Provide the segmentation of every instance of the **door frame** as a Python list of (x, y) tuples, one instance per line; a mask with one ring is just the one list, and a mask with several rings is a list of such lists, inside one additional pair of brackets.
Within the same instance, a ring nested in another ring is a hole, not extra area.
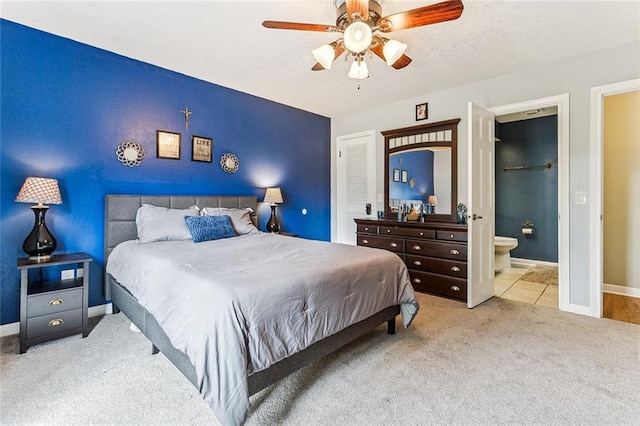
[(558, 294), (559, 310), (585, 314), (584, 307), (577, 305), (571, 305), (570, 298), (569, 216), (569, 93), (489, 108), (496, 116), (512, 113), (517, 113), (539, 108), (557, 107), (557, 118), (558, 126), (557, 130), (558, 150), (558, 277)]
[(603, 302), (603, 205), (604, 134), (604, 98), (607, 96), (640, 90), (640, 79), (634, 79), (615, 83), (593, 87), (591, 91), (591, 170), (593, 174), (591, 181), (591, 189), (592, 199), (590, 215), (591, 230), (590, 271), (590, 299), (591, 303), (589, 316), (602, 318)]
[[(377, 174), (376, 159), (376, 133), (375, 129), (368, 130), (336, 137), (336, 149), (335, 153), (336, 157), (336, 230), (335, 241), (339, 243), (342, 230), (342, 223), (341, 216), (344, 212), (345, 207), (344, 202), (344, 188), (343, 175), (341, 172), (341, 166), (343, 163), (341, 156), (342, 144), (347, 141), (358, 138), (369, 137), (369, 146), (368, 152), (370, 165), (369, 166), (373, 177), (370, 183), (369, 190), (373, 189), (373, 200), (376, 200), (376, 178)], [(371, 209), (375, 211), (378, 207), (374, 204)]]

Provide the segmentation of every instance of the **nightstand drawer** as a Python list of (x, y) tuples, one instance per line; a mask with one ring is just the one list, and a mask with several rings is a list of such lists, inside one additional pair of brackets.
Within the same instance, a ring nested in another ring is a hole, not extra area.
[(27, 316), (30, 318), (38, 316), (80, 308), (82, 307), (83, 288), (76, 288), (68, 290), (46, 293), (28, 296), (27, 305)]
[(416, 291), (430, 293), (448, 297), (463, 301), (467, 301), (467, 281), (463, 279), (425, 272), (409, 270), (412, 286)]
[(82, 327), (82, 308), (74, 310), (59, 312), (53, 314), (40, 316), (27, 319), (27, 339), (32, 339), (47, 335), (50, 335)]
[(466, 279), (467, 275), (467, 263), (464, 261), (459, 261), (412, 255), (407, 255), (406, 262), (408, 268), (427, 272), (431, 272)]
[(385, 249), (394, 252), (398, 252), (403, 253), (405, 248), (404, 239), (400, 238), (388, 238), (365, 235), (358, 234), (357, 239), (357, 245), (362, 246)]

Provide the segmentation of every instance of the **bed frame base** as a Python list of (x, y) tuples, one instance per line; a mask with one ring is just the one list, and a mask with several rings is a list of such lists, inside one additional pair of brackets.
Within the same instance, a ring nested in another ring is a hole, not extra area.
[[(313, 344), (304, 350), (274, 364), (268, 368), (248, 376), (248, 387), (249, 395), (253, 395), (303, 367), (312, 363), (379, 326), (386, 321), (388, 334), (395, 334), (396, 317), (400, 312), (400, 308), (397, 304), (384, 309), (369, 317)], [(152, 353), (155, 354), (161, 351), (183, 374), (192, 384), (198, 388), (195, 370), (189, 359), (185, 354), (174, 347), (154, 317), (143, 307), (138, 303), (136, 298), (117, 282), (111, 275), (107, 273), (107, 284), (109, 288), (112, 300), (114, 314), (121, 310), (133, 323), (152, 343)]]

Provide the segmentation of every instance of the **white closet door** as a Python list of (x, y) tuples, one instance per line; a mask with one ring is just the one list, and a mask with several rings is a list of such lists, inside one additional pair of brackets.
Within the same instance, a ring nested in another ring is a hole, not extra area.
[(375, 197), (376, 191), (375, 144), (375, 130), (371, 130), (363, 132), (337, 137), (337, 242), (354, 245), (356, 244), (356, 227), (353, 218), (366, 216), (365, 205), (370, 202), (372, 208), (372, 214), (375, 215), (376, 209)]

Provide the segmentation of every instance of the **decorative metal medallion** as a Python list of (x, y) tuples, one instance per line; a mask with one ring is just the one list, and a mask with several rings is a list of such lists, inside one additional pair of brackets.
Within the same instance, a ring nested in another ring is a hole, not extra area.
[(225, 153), (221, 158), (220, 163), (223, 170), (228, 173), (234, 173), (238, 170), (239, 166), (239, 161), (236, 155), (229, 153)]
[(139, 166), (143, 160), (145, 155), (144, 150), (141, 145), (135, 142), (131, 141), (123, 141), (118, 147), (116, 151), (117, 159), (123, 164), (132, 167)]
[(410, 178), (408, 183), (410, 188), (413, 189), (415, 188), (416, 183), (414, 178)]

